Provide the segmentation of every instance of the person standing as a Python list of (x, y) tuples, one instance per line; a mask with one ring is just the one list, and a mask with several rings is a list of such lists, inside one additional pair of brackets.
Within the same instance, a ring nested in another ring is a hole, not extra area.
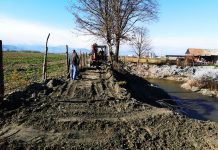
[(79, 57), (76, 52), (77, 51), (73, 50), (72, 57), (72, 63), (71, 78), (72, 80), (76, 80), (76, 79), (78, 72), (79, 58)]

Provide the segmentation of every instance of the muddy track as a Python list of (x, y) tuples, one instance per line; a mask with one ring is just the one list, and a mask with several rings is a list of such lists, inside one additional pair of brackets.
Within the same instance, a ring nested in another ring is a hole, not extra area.
[[(0, 131), (0, 149), (160, 149), (214, 149), (218, 148), (218, 125), (215, 123), (205, 122), (186, 118), (175, 113), (169, 109), (154, 107), (156, 103), (149, 103), (149, 101), (162, 98), (167, 95), (156, 96), (152, 93), (150, 94), (143, 91), (149, 88), (154, 88), (129, 75), (113, 72), (106, 67), (99, 69), (95, 69), (89, 68), (82, 72), (80, 79), (75, 81), (67, 80), (51, 80), (45, 85), (37, 85), (27, 88), (24, 92), (10, 94), (1, 106)], [(144, 94), (138, 95), (137, 88)], [(145, 85), (148, 88), (144, 89)]]

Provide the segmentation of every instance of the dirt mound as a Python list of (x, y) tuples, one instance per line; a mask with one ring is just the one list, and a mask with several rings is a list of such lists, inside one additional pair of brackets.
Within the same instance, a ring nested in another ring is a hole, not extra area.
[(98, 70), (90, 68), (81, 73), (81, 79), (76, 81), (66, 80), (51, 80), (44, 84), (29, 87), (25, 90), (9, 95), (1, 106), (0, 129), (0, 149), (160, 149), (214, 149), (218, 148), (218, 126), (216, 123), (206, 122), (190, 119), (181, 116), (168, 109), (162, 107), (157, 100), (167, 98), (169, 96), (159, 89), (154, 87), (147, 82), (140, 82), (141, 80), (135, 76), (112, 71), (106, 67)]

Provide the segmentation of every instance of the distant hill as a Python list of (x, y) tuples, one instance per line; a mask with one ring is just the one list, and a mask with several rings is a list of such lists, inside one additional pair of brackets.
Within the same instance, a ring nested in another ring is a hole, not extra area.
[(3, 45), (3, 51), (14, 50), (18, 50), (18, 47), (11, 45)]
[[(45, 48), (45, 46), (41, 45), (3, 45), (3, 50), (6, 51), (35, 51), (44, 52)], [(66, 51), (66, 47), (65, 45), (61, 45), (59, 46), (49, 46), (48, 48), (48, 52), (51, 53), (65, 53)], [(91, 51), (85, 48), (77, 48), (73, 48), (69, 47), (69, 53), (71, 53), (73, 49), (75, 49), (79, 54), (80, 50), (82, 53), (90, 53)]]

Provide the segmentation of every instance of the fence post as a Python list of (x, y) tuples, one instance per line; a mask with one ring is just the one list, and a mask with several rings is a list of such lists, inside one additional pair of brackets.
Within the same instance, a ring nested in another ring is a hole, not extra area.
[(84, 61), (83, 52), (81, 56), (82, 56), (82, 65), (84, 69)]
[(67, 70), (67, 74), (69, 74), (69, 56), (68, 49), (68, 45), (66, 45), (66, 64)]
[(82, 56), (83, 58), (83, 67), (87, 66), (86, 65), (85, 58), (85, 54), (84, 52)]
[(47, 43), (48, 45), (48, 40), (50, 36), (50, 32), (47, 37), (46, 44), (46, 49), (44, 54), (44, 58), (43, 69), (43, 75), (42, 79), (44, 82), (47, 78), (47, 55), (48, 51), (48, 47)]
[(87, 68), (88, 64), (87, 66), (88, 63), (88, 59), (87, 61), (88, 58), (87, 55), (87, 51), (85, 54), (85, 64)]
[(0, 39), (0, 103), (3, 101), (4, 97), (4, 79), (3, 64), (3, 53), (2, 42)]
[(82, 54), (80, 50), (80, 58), (79, 56), (80, 60), (80, 69), (82, 69)]

